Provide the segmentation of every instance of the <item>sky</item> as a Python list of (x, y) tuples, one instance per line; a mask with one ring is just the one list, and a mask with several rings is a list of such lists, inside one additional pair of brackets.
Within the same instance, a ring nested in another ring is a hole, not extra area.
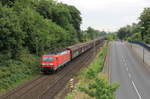
[(138, 18), (144, 9), (146, 7), (150, 7), (150, 0), (57, 0), (58, 2), (62, 2), (67, 4), (75, 6), (76, 8), (80, 10), (82, 19), (81, 29), (84, 30), (85, 30), (90, 26), (95, 29), (102, 31), (102, 30), (107, 31), (113, 32), (118, 30), (121, 27), (125, 26), (129, 24), (130, 26), (133, 22), (136, 23), (140, 20)]

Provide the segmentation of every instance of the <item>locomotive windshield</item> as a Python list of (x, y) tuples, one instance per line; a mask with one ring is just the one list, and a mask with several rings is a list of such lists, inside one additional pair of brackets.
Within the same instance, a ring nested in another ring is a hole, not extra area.
[(53, 61), (53, 57), (43, 57), (43, 61)]

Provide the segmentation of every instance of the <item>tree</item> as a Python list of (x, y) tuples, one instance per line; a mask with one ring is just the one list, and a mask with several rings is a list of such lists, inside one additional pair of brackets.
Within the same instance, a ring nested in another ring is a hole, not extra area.
[(24, 44), (24, 40), (26, 36), (26, 35), (21, 29), (18, 18), (19, 18), (14, 11), (10, 8), (0, 6), (0, 13), (1, 11), (0, 16), (0, 49), (1, 51), (5, 51), (6, 50), (11, 52), (13, 57), (15, 57), (16, 53), (21, 49), (23, 44)]
[(68, 9), (70, 13), (71, 17), (70, 23), (73, 25), (77, 32), (77, 36), (80, 42), (81, 40), (82, 42), (81, 36), (82, 36), (81, 32), (80, 27), (82, 21), (81, 14), (79, 10), (73, 6), (66, 5), (66, 6)]
[(118, 37), (121, 39), (127, 39), (127, 38), (132, 36), (132, 35), (136, 33), (140, 33), (141, 29), (140, 31), (140, 25), (138, 24), (133, 23), (132, 25), (128, 25), (119, 29), (118, 32)]
[(88, 27), (84, 34), (88, 37), (87, 38), (92, 40), (98, 37), (98, 36), (102, 36), (106, 34), (106, 32), (97, 30), (93, 29), (95, 28), (89, 27)]
[(46, 1), (48, 0), (41, 0), (37, 3), (36, 7), (36, 11), (40, 13), (40, 16), (41, 14), (44, 18), (51, 19), (52, 19), (52, 11), (53, 1), (52, 0)]
[(129, 27), (128, 25), (127, 27), (123, 27), (119, 29), (118, 33), (118, 37), (121, 39), (123, 39), (127, 37), (127, 34), (129, 34), (128, 26)]
[[(44, 0), (40, 0), (42, 1), (37, 2), (37, 4), (35, 4), (37, 12), (41, 13), (39, 14), (45, 17), (43, 18), (52, 19), (52, 21), (59, 25), (63, 28), (67, 30), (67, 31), (71, 33), (68, 35), (70, 35), (71, 39), (75, 40), (71, 43), (73, 44), (73, 42), (77, 42), (75, 41), (77, 40), (72, 38), (78, 38), (79, 41), (82, 41), (82, 36), (80, 28), (80, 26), (82, 19), (81, 21), (80, 11), (73, 6), (70, 6), (66, 4), (60, 3), (56, 3), (51, 0), (50, 1)], [(74, 37), (71, 36), (72, 34)], [(69, 29), (70, 28), (72, 29)]]
[(150, 31), (149, 33), (150, 28), (149, 30), (150, 26), (150, 8), (145, 8), (143, 12), (141, 14), (139, 18), (140, 20), (140, 22), (139, 22), (142, 28), (143, 27), (144, 28), (142, 32), (140, 33), (144, 33), (144, 36), (145, 40), (144, 38), (145, 42), (150, 42), (148, 38), (150, 37)]
[(52, 20), (55, 22), (57, 22), (55, 23), (61, 26), (61, 27), (66, 28), (66, 27), (69, 23), (71, 19), (71, 17), (69, 11), (64, 4), (60, 3), (59, 3), (55, 6), (53, 6), (53, 11), (52, 9), (53, 16)]
[(13, 5), (16, 0), (1, 0), (2, 5), (13, 6)]
[[(58, 3), (52, 0), (22, 0), (6, 0), (10, 2), (6, 2), (3, 1), (4, 5), (0, 5), (1, 9), (0, 17), (1, 23), (0, 22), (1, 30), (0, 29), (1, 33), (0, 41), (3, 43), (0, 43), (0, 48), (1, 52), (3, 49), (8, 50), (11, 50), (6, 52), (10, 52), (15, 56), (22, 49), (28, 49), (30, 53), (34, 54), (39, 55), (45, 52), (46, 51), (50, 51), (60, 49), (66, 47), (64, 46), (69, 46), (78, 42), (79, 42), (79, 38), (82, 38), (82, 34), (80, 32), (80, 28), (81, 20), (80, 13), (75, 7), (66, 5), (62, 3)], [(9, 6), (9, 3), (12, 2), (13, 6)]]
[(94, 29), (90, 27), (88, 27), (87, 30), (87, 34), (88, 34), (90, 39), (93, 40), (94, 38), (94, 34), (95, 36), (94, 31)]

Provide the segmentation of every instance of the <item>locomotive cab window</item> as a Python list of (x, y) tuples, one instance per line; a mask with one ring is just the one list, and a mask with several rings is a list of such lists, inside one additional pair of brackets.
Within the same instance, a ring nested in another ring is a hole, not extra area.
[(43, 57), (43, 61), (47, 61), (52, 62), (53, 61), (53, 57)]

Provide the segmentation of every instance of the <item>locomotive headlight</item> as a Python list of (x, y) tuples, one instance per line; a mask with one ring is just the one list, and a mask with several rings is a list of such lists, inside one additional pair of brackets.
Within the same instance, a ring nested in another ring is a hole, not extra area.
[(42, 63), (42, 65), (45, 65), (45, 63)]

